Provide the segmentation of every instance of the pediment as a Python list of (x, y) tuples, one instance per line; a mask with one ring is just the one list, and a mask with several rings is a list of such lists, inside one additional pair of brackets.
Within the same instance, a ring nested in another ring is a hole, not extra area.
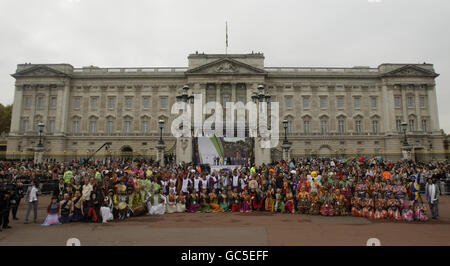
[(440, 75), (434, 72), (414, 65), (407, 65), (405, 66), (404, 66), (386, 73), (382, 76), (389, 77), (436, 77)]
[(233, 59), (231, 58), (223, 58), (200, 66), (187, 71), (186, 74), (223, 74), (227, 75), (234, 74), (266, 74), (266, 71)]
[(65, 77), (70, 76), (60, 71), (54, 69), (45, 65), (37, 65), (30, 68), (15, 73), (11, 75), (16, 78), (21, 77)]

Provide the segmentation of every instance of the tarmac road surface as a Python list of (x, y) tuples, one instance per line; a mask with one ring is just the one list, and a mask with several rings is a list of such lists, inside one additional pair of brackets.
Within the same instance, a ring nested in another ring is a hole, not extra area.
[(359, 217), (329, 217), (294, 214), (285, 214), (258, 212), (248, 213), (184, 213), (166, 214), (162, 216), (143, 216), (130, 218), (125, 221), (111, 222), (105, 225), (90, 223), (74, 223), (44, 227), (40, 225), (44, 220), (46, 215), (46, 207), (50, 201), (50, 197), (41, 197), (38, 211), (39, 223), (23, 224), (26, 208), (22, 200), (18, 215), (19, 221), (11, 220), (10, 225), (14, 228), (3, 230), (0, 234), (0, 245), (31, 245), (35, 246), (58, 245), (66, 245), (66, 241), (70, 238), (78, 238), (82, 245), (174, 245), (192, 246), (203, 245), (224, 245), (228, 246), (245, 245), (274, 245), (278, 246), (287, 245), (366, 245), (368, 238), (378, 238), (382, 245), (450, 245), (450, 196), (441, 196), (439, 205), (440, 219), (426, 222), (415, 222), (409, 223), (384, 220), (371, 220)]

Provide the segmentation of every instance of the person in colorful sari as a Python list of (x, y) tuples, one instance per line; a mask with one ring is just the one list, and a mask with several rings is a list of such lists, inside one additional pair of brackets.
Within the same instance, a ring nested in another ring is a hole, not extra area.
[(334, 209), (332, 204), (333, 200), (333, 198), (329, 191), (326, 190), (322, 198), (322, 203), (320, 208), (320, 212), (322, 216), (333, 216), (334, 214)]
[(374, 218), (377, 219), (385, 219), (387, 216), (386, 204), (386, 200), (384, 199), (383, 198), (381, 194), (377, 194), (378, 196), (375, 202), (375, 211)]
[(186, 210), (186, 196), (182, 194), (177, 196), (176, 211), (176, 212), (181, 213), (185, 212)]
[(71, 221), (74, 222), (79, 222), (83, 220), (84, 215), (84, 211), (82, 207), (82, 203), (81, 192), (77, 190), (74, 195), (74, 196), (72, 200), (73, 204), (73, 215)]
[(163, 188), (160, 188), (159, 193), (156, 190), (155, 192), (152, 196), (152, 205), (149, 211), (149, 214), (152, 215), (162, 215), (165, 213), (166, 209), (166, 204), (167, 200), (166, 197), (163, 192)]
[(297, 196), (298, 202), (297, 208), (299, 213), (302, 214), (307, 214), (309, 213), (310, 205), (310, 197), (309, 192), (306, 191), (307, 186), (301, 186), (300, 192), (299, 192)]
[(200, 207), (199, 200), (196, 190), (194, 189), (190, 195), (190, 203), (189, 205), (188, 212), (193, 213), (197, 212)]
[(413, 208), (414, 204), (414, 200), (408, 201), (410, 200), (405, 200), (404, 202), (403, 200), (402, 218), (405, 221), (410, 222), (414, 221), (414, 212)]
[(313, 215), (319, 215), (320, 213), (320, 200), (319, 196), (318, 196), (316, 191), (312, 191), (311, 194), (311, 205), (309, 213)]
[(347, 214), (347, 208), (345, 203), (346, 201), (345, 197), (341, 193), (339, 189), (336, 189), (334, 193), (333, 194), (333, 201), (334, 211), (334, 215), (339, 215), (346, 216)]
[(220, 208), (224, 210), (224, 212), (230, 211), (229, 210), (229, 206), (228, 197), (226, 192), (225, 189), (223, 189), (219, 191), (219, 204)]
[(176, 205), (177, 197), (174, 190), (169, 190), (169, 195), (167, 197), (167, 204), (166, 208), (167, 213), (175, 213), (176, 211)]
[(275, 195), (275, 199), (274, 210), (275, 212), (279, 212), (283, 213), (285, 209), (284, 206), (284, 197), (282, 193), (282, 189), (281, 188), (277, 188), (277, 191)]
[(63, 224), (68, 223), (70, 222), (73, 215), (73, 205), (72, 201), (71, 201), (68, 193), (64, 193), (63, 195), (63, 199), (60, 203), (60, 210), (59, 214), (61, 218), (60, 217), (60, 222)]
[(249, 212), (251, 211), (251, 207), (250, 207), (252, 203), (252, 196), (248, 194), (249, 193), (245, 190), (240, 193), (240, 212)]
[(209, 205), (212, 213), (213, 212), (224, 212), (224, 209), (220, 207), (219, 202), (218, 196), (215, 188), (212, 188), (211, 194), (210, 192), (209, 195)]
[(208, 200), (208, 196), (206, 190), (207, 189), (203, 189), (201, 193), (200, 194), (200, 207), (199, 212), (207, 213), (211, 212), (211, 209)]
[(47, 210), (48, 215), (47, 216), (42, 226), (47, 226), (55, 224), (60, 224), (59, 217), (60, 205), (57, 200), (57, 197), (53, 197), (50, 204), (48, 205)]
[(418, 221), (428, 221), (428, 216), (426, 214), (426, 208), (423, 203), (424, 202), (420, 202), (420, 203), (416, 204), (415, 209), (415, 220)]
[(358, 196), (357, 192), (355, 192), (355, 196), (353, 197), (351, 201), (352, 201), (351, 216), (353, 216), (357, 217), (361, 216), (362, 204), (361, 200)]
[(237, 191), (239, 190), (236, 188), (233, 189), (232, 198), (232, 212), (240, 212), (241, 206), (240, 201), (240, 197)]
[(273, 200), (274, 191), (272, 187), (273, 186), (269, 184), (267, 189), (265, 193), (265, 199), (264, 210), (269, 212), (273, 212), (274, 208), (274, 198)]

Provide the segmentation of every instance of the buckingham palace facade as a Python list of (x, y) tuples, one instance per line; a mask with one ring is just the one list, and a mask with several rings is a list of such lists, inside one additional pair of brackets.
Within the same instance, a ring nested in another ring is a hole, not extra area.
[[(157, 153), (156, 147), (160, 136), (158, 121), (164, 120), (167, 128), (176, 116), (170, 114), (171, 108), (183, 90), (183, 86), (188, 85), (191, 93), (202, 94), (204, 102), (213, 101), (224, 102), (251, 101), (261, 84), (271, 100), (279, 103), (280, 119), (287, 120), (287, 137), (292, 144), (289, 153), (290, 158), (297, 158), (315, 156), (350, 157), (365, 155), (377, 155), (396, 160), (401, 158), (404, 138), (403, 126), (407, 123), (406, 137), (411, 149), (413, 159), (420, 160), (441, 159), (445, 157), (444, 140), (439, 124), (435, 79), (438, 75), (431, 64), (381, 64), (377, 68), (363, 67), (338, 68), (282, 67), (265, 67), (263, 53), (239, 54), (209, 54), (195, 53), (188, 56), (188, 67), (104, 68), (94, 66), (75, 68), (69, 64), (19, 64), (13, 76), (16, 80), (11, 129), (7, 139), (7, 157), (16, 159), (32, 157), (39, 140), (38, 123), (42, 122), (45, 126), (42, 134), (44, 157), (66, 160), (88, 156), (95, 153), (104, 143), (111, 142), (108, 152), (113, 156), (129, 155), (146, 158), (155, 157)], [(170, 130), (164, 130), (165, 152), (179, 157), (184, 148), (177, 147), (177, 139), (170, 134)], [(270, 149), (270, 154), (263, 162), (281, 159), (281, 146)], [(280, 121), (280, 132), (285, 133)]]

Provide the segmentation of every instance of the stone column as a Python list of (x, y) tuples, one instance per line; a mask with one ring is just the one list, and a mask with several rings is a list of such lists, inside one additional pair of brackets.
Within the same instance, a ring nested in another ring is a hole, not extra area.
[[(21, 115), (22, 111), (23, 93), (23, 85), (16, 85), (12, 112), (11, 123), (11, 127), (10, 132), (13, 134), (18, 134), (20, 131)], [(31, 121), (31, 117), (30, 120), (28, 121)]]
[(288, 162), (290, 161), (290, 152), (289, 152), (292, 145), (290, 142), (283, 142), (283, 144), (281, 146), (283, 153), (282, 152), (283, 157), (283, 161), (284, 160)]
[(34, 156), (34, 163), (37, 164), (43, 163), (44, 149), (44, 147), (42, 146), (37, 145), (35, 149)]
[(255, 144), (254, 148), (255, 164), (257, 166), (264, 164), (262, 163), (267, 164), (271, 163), (271, 149), (269, 148), (262, 148), (261, 145), (261, 140), (262, 142), (264, 138), (260, 137), (255, 137)]
[(431, 128), (433, 132), (439, 132), (440, 130), (439, 120), (438, 113), (437, 98), (436, 94), (435, 85), (433, 84), (429, 84), (428, 83), (427, 88), (428, 106), (425, 106), (428, 108), (430, 117)]
[(402, 159), (405, 160), (409, 160), (413, 159), (412, 154), (412, 146), (408, 145), (403, 145), (402, 148)]
[(176, 139), (176, 162), (179, 163), (183, 162), (187, 163), (191, 163), (192, 161), (192, 155), (193, 149), (192, 151), (193, 143), (193, 138), (191, 137), (180, 137)]
[(396, 124), (395, 123), (394, 100), (393, 89), (391, 85), (382, 85), (381, 94), (380, 104), (381, 114), (383, 121), (383, 126), (385, 134), (389, 134), (395, 132), (395, 128)]

